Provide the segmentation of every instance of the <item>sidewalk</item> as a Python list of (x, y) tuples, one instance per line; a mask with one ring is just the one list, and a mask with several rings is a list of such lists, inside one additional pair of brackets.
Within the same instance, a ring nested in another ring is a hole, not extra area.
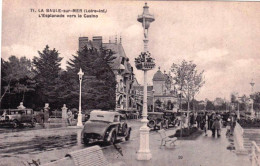
[[(159, 134), (155, 132), (150, 134), (150, 148), (152, 155), (152, 159), (149, 161), (136, 161), (136, 153), (139, 147), (139, 138), (133, 138), (128, 142), (124, 142), (119, 145), (123, 151), (123, 157), (119, 153), (118, 155), (114, 149), (104, 149), (103, 152), (107, 158), (109, 162), (113, 163), (117, 161), (123, 161), (129, 166), (170, 166), (174, 165), (179, 166), (246, 166), (250, 165), (249, 156), (238, 156), (232, 151), (227, 150), (227, 146), (230, 144), (227, 139), (225, 135), (226, 129), (222, 129), (222, 136), (219, 138), (212, 138), (210, 130), (209, 132), (208, 130), (209, 136), (200, 135), (196, 140), (187, 140), (177, 141), (177, 148), (162, 147), (160, 150), (160, 138)], [(171, 130), (166, 132), (172, 132)]]

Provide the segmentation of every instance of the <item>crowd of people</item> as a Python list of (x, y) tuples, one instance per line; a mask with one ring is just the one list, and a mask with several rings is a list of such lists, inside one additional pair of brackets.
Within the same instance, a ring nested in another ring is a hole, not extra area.
[(235, 113), (228, 112), (220, 113), (216, 112), (212, 111), (214, 112), (208, 112), (192, 113), (190, 114), (190, 118), (189, 122), (191, 126), (195, 126), (199, 129), (204, 131), (205, 136), (209, 135), (208, 134), (208, 130), (211, 130), (212, 134), (212, 137), (216, 137), (214, 136), (220, 137), (221, 135), (221, 130), (222, 126), (223, 126), (227, 127), (227, 131), (226, 135), (231, 136), (233, 135), (234, 130), (236, 123), (237, 118)]

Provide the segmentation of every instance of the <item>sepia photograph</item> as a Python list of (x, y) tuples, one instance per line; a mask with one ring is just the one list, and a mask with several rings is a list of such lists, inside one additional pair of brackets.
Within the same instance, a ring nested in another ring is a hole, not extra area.
[(260, 1), (223, 1), (137, 0), (99, 0), (2, 0), (1, 37), (1, 82), (0, 115), (0, 166), (155, 166), (260, 166)]

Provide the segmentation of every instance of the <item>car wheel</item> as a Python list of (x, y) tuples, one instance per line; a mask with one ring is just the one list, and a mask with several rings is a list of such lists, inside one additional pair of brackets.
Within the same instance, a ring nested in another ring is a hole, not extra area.
[(116, 140), (116, 134), (117, 133), (113, 132), (111, 137), (110, 142), (111, 146), (113, 144), (115, 144)]
[(123, 124), (122, 128), (122, 132), (123, 136), (126, 136), (128, 134), (127, 129), (127, 125), (125, 124)]
[(127, 136), (125, 138), (126, 141), (129, 141), (130, 140), (131, 130), (129, 130)]
[(36, 120), (34, 119), (32, 119), (31, 123), (31, 127), (35, 127), (36, 123)]
[(19, 122), (16, 120), (14, 120), (13, 123), (13, 128), (15, 128), (19, 127)]
[(85, 138), (83, 138), (83, 142), (86, 146), (89, 142), (89, 139)]
[(156, 124), (156, 122), (154, 120), (150, 120), (147, 125), (149, 126), (147, 127), (154, 128), (155, 128)]
[(158, 128), (160, 131), (162, 128), (162, 124), (161, 122)]

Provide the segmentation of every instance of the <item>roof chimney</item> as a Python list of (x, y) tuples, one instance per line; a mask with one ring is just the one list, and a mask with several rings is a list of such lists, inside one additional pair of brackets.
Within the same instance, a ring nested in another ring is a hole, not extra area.
[(79, 51), (81, 51), (84, 47), (88, 45), (88, 37), (79, 37)]
[(115, 44), (117, 44), (117, 36), (116, 34), (115, 40)]
[(93, 41), (93, 47), (97, 49), (100, 49), (102, 46), (102, 36), (93, 36), (92, 41), (93, 39), (92, 43)]
[(122, 38), (120, 34), (120, 45), (122, 42)]

